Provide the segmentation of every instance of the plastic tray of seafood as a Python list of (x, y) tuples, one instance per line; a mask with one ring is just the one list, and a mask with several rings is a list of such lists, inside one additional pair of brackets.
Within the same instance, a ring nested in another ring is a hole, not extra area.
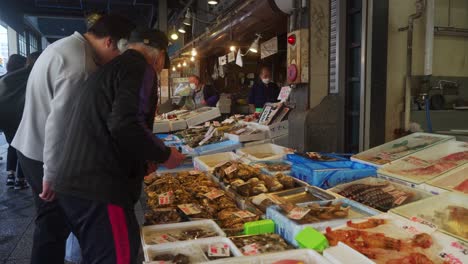
[(384, 212), (396, 207), (433, 196), (431, 194), (425, 191), (413, 188), (383, 179), (377, 178), (365, 178), (363, 179), (337, 186), (329, 190), (330, 191), (378, 210)]
[(244, 156), (253, 161), (277, 160), (282, 160), (285, 155), (292, 152), (290, 149), (273, 144), (269, 143), (266, 144), (253, 146), (242, 148), (235, 151), (240, 156)]
[(244, 198), (252, 197), (264, 193), (269, 193), (292, 189), (306, 185), (306, 183), (296, 180), (293, 177), (279, 173), (273, 176), (263, 174), (260, 169), (240, 162), (230, 161), (216, 167), (213, 171), (213, 175), (230, 190), (241, 197)]
[(239, 156), (233, 152), (222, 152), (222, 153), (200, 156), (194, 158), (193, 161), (193, 165), (195, 169), (202, 171), (207, 171), (211, 172), (217, 165), (221, 165), (223, 162), (236, 160), (240, 160)]
[(342, 242), (338, 242), (336, 246), (328, 248), (324, 250), (323, 255), (330, 263), (335, 264), (375, 264), (375, 262), (371, 260), (357, 251)]
[(295, 250), (291, 250), (275, 253), (270, 253), (257, 256), (246, 256), (214, 261), (209, 263), (218, 264), (331, 264), (325, 258), (318, 253), (312, 250), (304, 249), (299, 249)]
[(200, 171), (192, 171), (188, 172), (181, 172), (173, 174), (154, 175), (145, 177), (145, 192), (147, 196), (147, 205), (148, 209), (145, 213), (145, 220), (146, 224), (159, 224), (169, 222), (179, 222), (196, 219), (214, 219), (222, 229), (238, 229), (243, 228), (244, 223), (252, 221), (258, 220), (262, 213), (257, 211), (251, 210), (247, 211), (242, 209), (238, 202), (227, 192), (221, 189), (218, 183), (214, 182), (211, 177)]
[(427, 184), (448, 190), (453, 191), (458, 191), (463, 193), (468, 194), (468, 165), (464, 165), (447, 173), (428, 182)]
[(299, 246), (295, 239), (296, 235), (305, 227), (311, 227), (322, 232), (327, 227), (333, 227), (342, 225), (351, 219), (359, 219), (380, 214), (380, 212), (376, 210), (346, 198), (329, 201), (322, 201), (307, 203), (296, 205), (286, 203), (278, 206), (272, 206), (267, 209), (266, 217), (275, 221), (275, 231), (283, 237), (290, 243), (295, 246)]
[(433, 264), (445, 263), (439, 254), (444, 248), (444, 243), (437, 238), (437, 232), (432, 228), (426, 225), (408, 220), (394, 215), (383, 214), (374, 217), (361, 220), (350, 220), (344, 226), (333, 228), (327, 228), (324, 233), (329, 243), (330, 247), (335, 247), (340, 242), (345, 244), (356, 250), (378, 264), (423, 263), (435, 263)]
[(142, 245), (145, 247), (152, 245), (156, 245), (175, 242), (199, 239), (201, 238), (216, 237), (218, 236), (225, 237), (226, 235), (216, 223), (212, 220), (204, 219), (206, 220), (202, 220), (180, 223), (145, 226), (141, 228), (141, 233)]
[(293, 163), (288, 161), (282, 160), (284, 161), (255, 161), (250, 163), (252, 166), (260, 168), (263, 172), (270, 175), (274, 175), (278, 173), (282, 173), (288, 175), (290, 175), (291, 171), (291, 166), (292, 168)]
[(378, 173), (387, 176), (398, 178), (410, 182), (418, 184), (423, 183), (442, 175), (457, 167), (468, 163), (468, 143), (456, 141), (448, 141), (405, 157), (401, 159), (383, 166), (378, 171)]
[(210, 238), (206, 238), (193, 241), (187, 241), (169, 244), (166, 244), (154, 246), (150, 246), (144, 249), (145, 261), (161, 261), (166, 261), (163, 263), (180, 263), (182, 264), (199, 263), (242, 256), (240, 251), (233, 243), (230, 239), (223, 237), (214, 237)]
[(351, 160), (367, 164), (378, 167), (397, 160), (406, 156), (413, 154), (426, 148), (431, 147), (446, 141), (455, 139), (453, 138), (455, 137), (442, 135), (425, 133), (415, 133), (376, 147), (352, 156)]
[(249, 201), (253, 204), (260, 210), (265, 213), (268, 207), (274, 205), (276, 198), (278, 198), (286, 202), (293, 204), (306, 203), (315, 201), (328, 200), (332, 200), (336, 198), (333, 195), (323, 190), (313, 186), (306, 186), (279, 192), (273, 193), (274, 197), (269, 196), (271, 195), (262, 194), (249, 198)]
[(279, 234), (276, 234), (271, 234), (248, 235), (229, 237), (233, 242), (239, 249), (243, 255), (250, 256), (254, 256), (267, 253), (278, 252), (294, 249), (294, 247), (283, 239)]
[(394, 209), (391, 212), (415, 221), (428, 221), (435, 225), (440, 231), (464, 240), (468, 242), (468, 196), (461, 193), (449, 192), (451, 193), (446, 193), (436, 196), (411, 204)]

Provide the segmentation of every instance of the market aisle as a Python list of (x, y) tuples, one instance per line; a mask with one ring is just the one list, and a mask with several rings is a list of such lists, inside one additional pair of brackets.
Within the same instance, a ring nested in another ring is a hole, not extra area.
[[(30, 260), (30, 255), (32, 244), (32, 240), (34, 229), (34, 207), (30, 189), (20, 191), (16, 191), (6, 188), (5, 184), (7, 175), (5, 170), (6, 164), (6, 155), (8, 146), (4, 138), (3, 134), (0, 134), (0, 156), (4, 158), (0, 162), (0, 264), (29, 264)], [(139, 202), (134, 209), (141, 224), (143, 220), (143, 208)], [(143, 262), (143, 255), (140, 253), (139, 263)]]

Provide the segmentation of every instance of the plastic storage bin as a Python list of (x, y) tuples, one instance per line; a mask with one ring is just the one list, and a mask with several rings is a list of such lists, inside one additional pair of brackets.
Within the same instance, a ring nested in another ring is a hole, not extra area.
[(306, 227), (311, 227), (320, 231), (324, 231), (326, 227), (336, 227), (344, 224), (351, 219), (359, 219), (380, 214), (379, 211), (356, 202), (345, 198), (329, 201), (322, 201), (300, 204), (299, 206), (303, 207), (313, 203), (324, 204), (331, 202), (335, 204), (339, 202), (343, 203), (343, 206), (350, 208), (348, 217), (340, 219), (324, 220), (320, 222), (307, 224), (300, 224), (293, 220), (288, 218), (278, 206), (272, 206), (267, 208), (266, 217), (273, 220), (275, 223), (275, 232), (281, 235), (288, 242), (295, 246), (299, 246), (295, 238), (298, 233)]
[(157, 225), (145, 226), (141, 228), (141, 238), (143, 247), (147, 247), (153, 245), (158, 245), (177, 242), (179, 241), (172, 242), (173, 239), (159, 239), (160, 236), (167, 235), (172, 232), (176, 233), (181, 232), (187, 230), (198, 229), (208, 230), (216, 233), (216, 236), (226, 237), (226, 235), (216, 223), (212, 220), (200, 220), (196, 221), (186, 222), (181, 223)]
[(282, 160), (285, 155), (292, 152), (287, 148), (283, 147), (273, 144), (270, 143), (266, 144), (258, 145), (242, 148), (235, 151), (239, 156), (248, 158), (253, 161), (279, 160)]
[[(374, 167), (351, 161), (316, 162), (308, 162), (298, 163), (297, 159), (291, 171), (291, 175), (311, 185), (326, 189), (332, 188), (337, 185), (376, 175), (376, 170)], [(290, 158), (288, 154), (288, 161)]]

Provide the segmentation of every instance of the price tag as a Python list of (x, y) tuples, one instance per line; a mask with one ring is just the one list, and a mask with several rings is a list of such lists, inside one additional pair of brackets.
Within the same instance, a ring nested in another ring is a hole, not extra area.
[(215, 129), (214, 126), (210, 126), (210, 127), (207, 132), (206, 131), (205, 137), (206, 139), (209, 135), (211, 137), (214, 132)]
[(458, 241), (453, 241), (444, 247), (442, 251), (440, 252), (439, 256), (447, 262), (445, 263), (454, 264), (461, 264), (466, 263), (462, 260), (466, 260), (468, 257), (468, 247), (464, 245)]
[(243, 254), (248, 256), (251, 255), (257, 255), (259, 252), (259, 247), (256, 243), (252, 243), (252, 244), (247, 245), (243, 247), (242, 246), (242, 250)]
[(226, 124), (231, 124), (236, 120), (234, 120), (230, 118), (225, 120), (221, 123)]
[(422, 233), (420, 231), (420, 229), (419, 231), (416, 227), (407, 225), (404, 225), (400, 227), (404, 228), (403, 229), (409, 233), (414, 235)]
[(396, 205), (400, 205), (404, 203), (403, 202), (409, 197), (405, 195), (404, 195), (402, 196), (401, 196), (394, 201), (395, 206)]
[(288, 216), (290, 219), (299, 220), (301, 219), (311, 211), (311, 209), (300, 207), (295, 207), (295, 208), (291, 210), (288, 214)]
[(224, 192), (221, 190), (217, 189), (213, 189), (213, 190), (203, 195), (205, 196), (211, 200), (213, 200), (220, 197), (224, 195)]
[(201, 174), (201, 172), (197, 170), (191, 170), (190, 172), (189, 170), (189, 175), (197, 175)]
[(246, 129), (244, 128), (242, 128), (234, 132), (234, 134), (239, 135), (246, 131)]
[(228, 244), (224, 243), (214, 243), (216, 244), (211, 244), (209, 245), (208, 256), (211, 257), (229, 257), (230, 255), (230, 249)]
[(218, 121), (214, 121), (213, 124), (213, 126), (217, 127), (221, 126), (221, 125)]
[(217, 168), (222, 166), (226, 164), (227, 162), (228, 164), (228, 161), (225, 161), (221, 162), (215, 165), (214, 167)]
[(410, 218), (411, 221), (422, 224), (428, 227), (433, 231), (436, 231), (438, 228), (438, 226), (427, 220), (414, 216)]
[(175, 238), (167, 234), (160, 234), (152, 236), (151, 236), (150, 240), (155, 244), (161, 244), (175, 242), (179, 241)]
[(248, 211), (244, 210), (240, 211), (239, 211), (232, 213), (235, 215), (239, 217), (240, 218), (251, 218), (256, 216), (256, 215)]
[(205, 122), (204, 126), (206, 127), (210, 127), (210, 125), (211, 125), (209, 121), (207, 122)]
[(174, 195), (172, 191), (171, 191), (158, 195), (158, 201), (159, 205), (165, 205), (172, 204), (174, 199)]
[(256, 205), (260, 205), (264, 200), (269, 199), (269, 196), (263, 193), (261, 194), (260, 194), (256, 196), (252, 199), (252, 203), (254, 203)]
[(189, 215), (193, 215), (201, 213), (201, 209), (197, 206), (199, 205), (191, 204), (180, 204), (182, 205), (178, 205), (178, 208), (184, 212), (184, 214)]
[(391, 185), (389, 185), (386, 187), (382, 189), (382, 191), (387, 192), (387, 193), (392, 191), (396, 189), (395, 188), (394, 186), (390, 184)]
[(229, 174), (237, 170), (237, 168), (236, 164), (234, 164), (230, 166), (223, 171), (227, 174)]

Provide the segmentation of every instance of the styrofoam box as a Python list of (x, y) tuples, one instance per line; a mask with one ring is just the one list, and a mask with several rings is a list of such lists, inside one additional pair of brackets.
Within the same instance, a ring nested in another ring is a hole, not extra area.
[(195, 157), (193, 159), (193, 165), (196, 170), (203, 171), (208, 171), (210, 172), (214, 170), (215, 166), (223, 162), (225, 162), (235, 160), (239, 160), (240, 158), (239, 156), (232, 152), (224, 152), (222, 153), (213, 154)]
[(246, 135), (238, 135), (229, 133), (225, 133), (225, 136), (231, 140), (238, 142), (244, 142), (253, 141), (264, 140), (266, 137), (266, 132), (261, 130), (260, 131), (254, 134)]
[[(289, 153), (293, 153), (288, 149), (274, 144), (268, 143), (269, 144), (258, 145), (242, 148), (236, 151), (237, 154), (242, 157), (245, 157), (253, 161), (277, 160), (282, 160), (285, 155)], [(259, 154), (272, 154), (271, 156), (265, 157), (257, 157), (255, 156)]]
[[(456, 187), (465, 181), (468, 181), (468, 164), (466, 164), (443, 175), (432, 180), (428, 182), (427, 181), (427, 185), (441, 188), (446, 190), (453, 191), (458, 191), (454, 189)], [(464, 193), (468, 194), (468, 190)]]
[(315, 251), (307, 249), (298, 249), (296, 250), (290, 250), (281, 252), (264, 254), (255, 256), (250, 256), (239, 257), (227, 259), (223, 259), (210, 262), (212, 264), (268, 264), (279, 263), (280, 261), (293, 260), (297, 261), (297, 263), (310, 264), (329, 264), (331, 263), (318, 253)]
[(307, 227), (311, 227), (319, 231), (323, 231), (328, 227), (334, 227), (342, 225), (348, 221), (354, 219), (359, 219), (380, 214), (378, 210), (371, 208), (347, 198), (341, 198), (341, 199), (329, 201), (317, 201), (308, 203), (298, 204), (298, 206), (306, 206), (310, 204), (325, 204), (331, 201), (333, 204), (340, 203), (349, 208), (349, 215), (345, 218), (329, 220), (324, 220), (316, 223), (304, 224), (300, 224), (288, 218), (278, 206), (271, 206), (267, 208), (266, 217), (273, 220), (275, 223), (275, 232), (279, 234), (288, 242), (297, 247), (300, 246), (299, 245), (295, 238), (300, 231)]
[(255, 122), (245, 122), (246, 124), (254, 126), (260, 129), (268, 131), (267, 132), (267, 136), (270, 138), (274, 138), (288, 134), (289, 130), (289, 124), (288, 120), (284, 120), (286, 121), (279, 122), (271, 125), (262, 125)]
[(253, 146), (260, 145), (268, 143), (271, 143), (271, 139), (267, 138), (269, 139), (259, 140), (260, 141), (245, 142), (243, 145), (243, 147), (248, 147)]
[(323, 255), (330, 263), (335, 264), (375, 264), (375, 262), (371, 260), (359, 252), (355, 250), (347, 245), (341, 242), (339, 242), (337, 246), (328, 248), (324, 250)]
[(289, 134), (287, 134), (274, 138), (272, 138), (272, 143), (275, 144), (285, 147), (289, 147)]
[(195, 221), (171, 224), (167, 224), (146, 226), (142, 227), (140, 232), (141, 234), (141, 238), (143, 247), (153, 246), (150, 241), (152, 234), (157, 233), (167, 233), (173, 231), (177, 231), (190, 229), (195, 228), (205, 228), (215, 232), (222, 237), (226, 237), (226, 235), (216, 223), (212, 220), (199, 220)]
[[(384, 162), (380, 163), (372, 160), (380, 157), (384, 153), (389, 153), (384, 157), (390, 162), (392, 162), (399, 159), (429, 147), (439, 144), (448, 140), (454, 140), (454, 137), (442, 135), (425, 133), (415, 133), (387, 143), (368, 150), (355, 155), (351, 157), (351, 160), (374, 166), (379, 167), (389, 162)], [(394, 154), (389, 154), (397, 148), (404, 145), (411, 147), (421, 146), (419, 148), (412, 150), (408, 150), (399, 152)]]
[(341, 191), (349, 186), (353, 184), (378, 184), (387, 183), (385, 182), (392, 184), (397, 190), (401, 190), (403, 191), (412, 193), (413, 195), (410, 199), (407, 204), (410, 203), (431, 197), (433, 196), (433, 195), (423, 190), (410, 187), (411, 186), (404, 185), (391, 181), (379, 178), (367, 177), (369, 178), (366, 178), (347, 183), (338, 185), (328, 190), (331, 192), (337, 194)]
[(170, 122), (168, 121), (156, 121), (158, 122), (154, 122), (153, 127), (153, 133), (167, 133), (171, 131), (170, 124)]
[[(467, 209), (468, 205), (468, 196), (462, 193), (454, 192), (449, 192), (420, 201), (402, 206), (391, 210), (391, 212), (395, 214), (400, 215), (406, 218), (411, 219), (414, 217), (422, 219), (431, 222), (431, 218), (435, 215), (436, 211), (441, 211), (445, 210), (449, 206), (458, 206)], [(463, 240), (468, 241), (468, 236), (463, 237), (461, 234), (462, 233), (468, 234), (468, 230), (466, 225), (461, 224), (457, 226), (452, 224), (451, 227), (458, 227), (457, 233), (453, 233), (449, 230), (447, 230), (444, 226), (440, 226), (440, 223), (435, 223), (433, 224), (438, 225), (438, 229), (443, 232), (447, 234)]]
[(378, 171), (378, 173), (383, 175), (401, 179), (407, 181), (418, 184), (421, 184), (444, 174), (455, 168), (468, 163), (468, 159), (462, 158), (456, 161), (452, 160), (441, 163), (445, 165), (453, 162), (453, 166), (442, 168), (438, 168), (443, 171), (436, 171), (432, 173), (424, 174), (420, 171), (408, 172), (404, 171), (429, 168), (438, 162), (442, 159), (460, 152), (468, 152), (468, 143), (456, 141), (447, 141), (405, 157), (394, 162), (389, 163), (381, 167)]
[(207, 262), (210, 260), (206, 257), (205, 253), (210, 245), (220, 243), (227, 244), (233, 257), (239, 257), (244, 255), (241, 252), (234, 244), (230, 239), (223, 237), (213, 237), (211, 238), (204, 238), (196, 240), (191, 241), (175, 242), (175, 243), (151, 246), (144, 248), (144, 252), (145, 260), (151, 262), (155, 255), (168, 254), (183, 254), (190, 257), (190, 263), (200, 263)]
[(171, 131), (176, 131), (183, 130), (187, 128), (187, 122), (184, 120), (173, 120), (175, 121), (171, 121), (170, 124)]
[[(186, 121), (188, 126), (195, 126), (204, 122), (209, 121), (218, 117), (222, 115), (221, 114), (218, 108), (214, 107), (205, 107), (198, 109), (194, 111), (200, 112), (198, 113), (192, 117), (187, 118)], [(202, 111), (205, 110), (207, 111)]]

